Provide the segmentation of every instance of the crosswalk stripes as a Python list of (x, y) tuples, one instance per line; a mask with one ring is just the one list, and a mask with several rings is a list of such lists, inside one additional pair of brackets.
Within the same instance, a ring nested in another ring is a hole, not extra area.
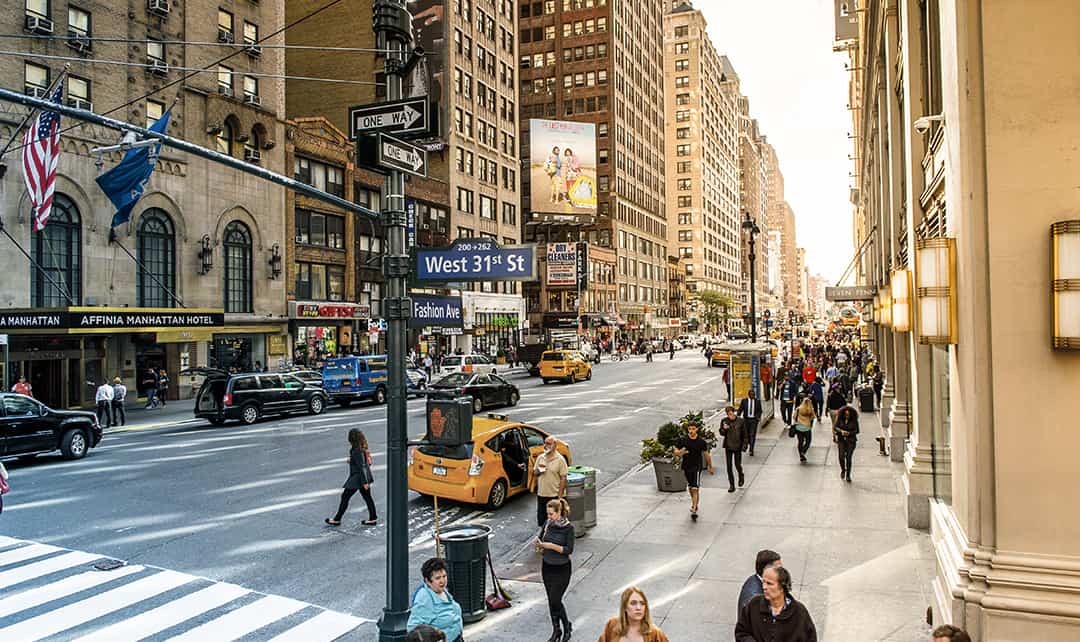
[(139, 565), (124, 565), (111, 570), (97, 570), (92, 565), (107, 558), (100, 555), (0, 536), (0, 640), (17, 642), (41, 640), (62, 634), (63, 639), (81, 642), (134, 642), (168, 632), (168, 639), (178, 642), (237, 640), (261, 632), (275, 642), (332, 642), (352, 633), (359, 640), (357, 629), (371, 620), (326, 610), (289, 598), (261, 594), (233, 584), (217, 582), (174, 571)]

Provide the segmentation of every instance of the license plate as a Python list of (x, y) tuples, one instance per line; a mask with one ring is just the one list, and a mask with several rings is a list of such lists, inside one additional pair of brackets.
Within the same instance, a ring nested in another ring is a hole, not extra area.
[(344, 387), (346, 387), (351, 386), (351, 382), (349, 381), (344, 381), (340, 384)]
[(447, 471), (446, 467), (442, 466), (432, 466), (432, 472), (434, 475), (443, 476), (445, 477), (447, 475)]

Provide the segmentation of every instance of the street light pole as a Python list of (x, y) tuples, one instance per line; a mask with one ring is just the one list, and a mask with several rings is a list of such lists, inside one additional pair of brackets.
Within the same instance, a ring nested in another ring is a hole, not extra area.
[[(386, 235), (387, 252), (382, 262), (387, 285), (383, 314), (387, 321), (388, 358), (387, 455), (387, 580), (386, 605), (378, 622), (380, 642), (400, 642), (405, 640), (410, 607), (408, 584), (409, 568), (407, 506), (407, 416), (404, 360), (406, 352), (407, 323), (412, 311), (412, 301), (408, 298), (406, 280), (409, 270), (409, 257), (406, 245), (406, 215), (403, 171), (395, 170), (389, 173), (385, 182), (381, 220)], [(412, 22), (403, 0), (376, 0), (373, 4), (373, 27), (379, 48), (386, 50), (385, 65), (388, 101), (399, 100), (403, 93), (403, 78), (408, 69), (406, 54), (412, 43)]]
[(741, 227), (748, 232), (749, 238), (750, 287), (750, 299), (751, 343), (756, 343), (757, 339), (756, 312), (756, 295), (755, 276), (756, 270), (755, 237), (761, 231), (748, 212), (747, 212)]

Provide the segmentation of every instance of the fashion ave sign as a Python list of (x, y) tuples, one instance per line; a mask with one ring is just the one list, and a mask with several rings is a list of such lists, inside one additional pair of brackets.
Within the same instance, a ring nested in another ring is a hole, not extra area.
[(409, 296), (412, 301), (412, 315), (409, 321), (410, 327), (441, 326), (452, 327), (463, 327), (463, 309), (461, 297), (413, 294)]

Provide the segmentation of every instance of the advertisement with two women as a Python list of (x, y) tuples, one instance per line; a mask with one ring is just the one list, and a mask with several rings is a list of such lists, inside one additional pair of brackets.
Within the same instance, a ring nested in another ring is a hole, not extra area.
[(530, 162), (531, 192), (530, 207), (533, 212), (568, 214), (595, 215), (597, 208), (597, 178), (596, 125), (591, 123), (530, 119)]

